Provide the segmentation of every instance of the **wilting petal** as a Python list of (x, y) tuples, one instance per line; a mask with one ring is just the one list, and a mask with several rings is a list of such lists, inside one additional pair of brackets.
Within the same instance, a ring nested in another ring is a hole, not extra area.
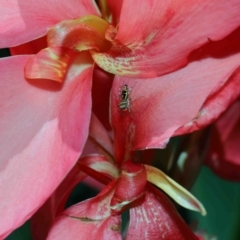
[(25, 67), (25, 77), (28, 79), (46, 79), (61, 82), (63, 81), (68, 68), (68, 65), (73, 54), (73, 51), (67, 49), (61, 48), (45, 48), (35, 55), (30, 58)]
[[(19, 226), (29, 218), (44, 202), (49, 197), (73, 166), (79, 157), (87, 137), (91, 110), (91, 86), (92, 68), (91, 61), (84, 56), (80, 55), (80, 59), (76, 59), (69, 70), (64, 83), (62, 85), (52, 81), (42, 80), (26, 81), (24, 77), (23, 68), (31, 56), (17, 56), (0, 60), (0, 70), (1, 74), (0, 89), (0, 109), (1, 113), (0, 124), (0, 160), (1, 158), (0, 167), (0, 216), (7, 216), (0, 224), (0, 238), (6, 237), (11, 231)], [(78, 66), (81, 62), (83, 67)]]
[(147, 173), (147, 180), (155, 185), (164, 191), (180, 205), (186, 208), (191, 210), (198, 211), (203, 215), (206, 215), (206, 211), (201, 203), (189, 192), (180, 185), (158, 169), (148, 165), (145, 165), (145, 166)]
[(134, 164), (130, 161), (128, 161), (123, 164), (120, 178), (118, 180), (116, 190), (112, 199), (111, 204), (111, 209), (112, 209), (117, 212), (123, 210), (121, 209), (144, 194), (147, 181), (147, 178), (146, 171), (143, 165), (139, 164)]
[(157, 240), (161, 239), (172, 240), (196, 240), (198, 239), (191, 231), (186, 224), (182, 219), (172, 204), (167, 198), (164, 194), (150, 186), (149, 185), (149, 190), (143, 197), (132, 204), (133, 206), (130, 210), (130, 223), (127, 235), (126, 240), (131, 240), (136, 239), (143, 240)]
[(93, 58), (99, 66), (109, 72), (120, 75), (142, 77), (155, 77), (173, 71), (184, 65), (188, 62), (188, 55), (195, 49), (208, 42), (210, 39), (214, 41), (224, 38), (240, 25), (240, 17), (239, 13), (240, 5), (240, 0), (234, 0), (229, 1), (221, 0), (214, 0), (210, 1), (206, 0), (186, 1), (187, 0), (171, 1), (158, 1), (160, 0), (144, 1), (140, 0), (134, 1), (134, 11), (138, 14), (134, 14), (128, 9), (132, 9), (132, 0), (123, 1), (117, 35), (113, 42), (113, 48), (106, 53), (94, 53)]
[(236, 181), (240, 181), (240, 150), (239, 146), (240, 142), (240, 100), (238, 100), (219, 118), (212, 128), (212, 135), (209, 148), (209, 152), (206, 164), (211, 167), (212, 170), (219, 176), (228, 180)]
[(86, 240), (95, 239), (104, 240), (108, 239), (115, 240), (120, 240), (121, 238), (120, 228), (121, 220), (121, 216), (119, 215), (111, 216), (110, 201), (113, 195), (114, 191), (114, 186), (115, 182), (113, 182), (105, 188), (97, 197), (90, 199), (75, 205), (71, 207), (66, 210), (56, 219), (54, 224), (48, 236), (47, 240), (52, 240), (56, 239), (59, 240), (63, 239), (64, 240), (68, 239), (75, 240)]
[(61, 0), (57, 1), (53, 0), (44, 1), (32, 0), (27, 1), (21, 0), (10, 0), (8, 1), (0, 0), (0, 14), (1, 18), (0, 27), (0, 48), (16, 46), (43, 36), (47, 33), (49, 27), (50, 27), (65, 19), (72, 19), (81, 17), (85, 15), (90, 14), (99, 15), (99, 12), (96, 6), (95, 1), (91, 0), (72, 0), (68, 2)]
[(31, 219), (31, 228), (32, 238), (35, 240), (45, 240), (47, 236), (49, 230), (56, 216), (57, 215), (64, 210), (64, 207), (69, 196), (75, 185), (82, 181), (86, 176), (86, 174), (80, 171), (79, 165), (75, 165), (74, 167), (63, 181), (49, 198), (39, 210), (35, 213)]
[[(196, 117), (200, 108), (203, 104), (207, 97), (211, 94), (212, 90), (225, 85), (228, 80), (236, 73), (236, 77), (239, 81), (238, 71), (236, 71), (240, 64), (240, 53), (223, 58), (215, 59), (205, 59), (197, 62), (193, 62), (186, 67), (178, 71), (157, 78), (149, 79), (135, 79), (117, 76), (114, 80), (111, 98), (112, 122), (112, 126), (114, 130), (115, 140), (115, 154), (117, 161), (122, 161), (126, 157), (122, 155), (133, 149), (150, 148), (160, 148), (165, 146), (169, 139), (177, 129)], [(127, 85), (129, 89), (129, 98), (130, 102), (129, 107), (126, 111), (119, 109), (119, 103), (121, 103), (121, 96), (118, 96), (124, 85)], [(121, 130), (126, 128), (126, 131)]]

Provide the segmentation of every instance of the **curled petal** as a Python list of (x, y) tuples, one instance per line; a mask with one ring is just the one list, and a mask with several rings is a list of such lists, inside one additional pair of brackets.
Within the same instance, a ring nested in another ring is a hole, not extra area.
[(56, 4), (55, 0), (42, 1), (36, 0), (23, 1), (15, 0), (3, 1), (5, 0), (0, 0), (0, 15), (2, 20), (0, 23), (0, 48), (8, 47), (12, 47), (18, 45), (28, 42), (45, 35), (50, 27), (65, 19), (73, 19), (81, 17), (89, 14), (98, 15), (100, 14), (98, 9), (94, 0), (72, 0), (68, 3), (63, 0), (59, 0)]
[(146, 171), (143, 165), (138, 164), (134, 164), (130, 161), (128, 161), (123, 164), (122, 169), (122, 173), (117, 183), (117, 186), (113, 197), (111, 203), (111, 209), (112, 209), (116, 212), (121, 211), (123, 207), (135, 200), (144, 194), (147, 180)]
[[(103, 156), (97, 154), (93, 154), (82, 158), (80, 160), (78, 163), (82, 171), (86, 172), (86, 173), (94, 178), (100, 178), (99, 180), (100, 182), (102, 178), (102, 182), (108, 184), (110, 179), (115, 179), (119, 177), (119, 171), (116, 166), (109, 162), (108, 159)], [(98, 177), (97, 175), (98, 173)]]
[(96, 16), (90, 15), (74, 20), (66, 20), (56, 25), (50, 29), (47, 36), (48, 40), (48, 46), (53, 47), (64, 47), (72, 49), (79, 51), (94, 49), (98, 51), (105, 51), (110, 48), (110, 44), (105, 38), (105, 33), (109, 25), (106, 21)]
[(240, 14), (239, 16), (240, 2), (237, 0), (232, 0), (227, 2), (224, 0), (213, 0), (210, 2), (206, 0), (198, 0), (194, 1), (184, 0), (175, 1), (171, 0), (165, 1), (154, 0), (150, 1), (144, 1), (140, 0), (134, 1), (134, 11), (139, 14), (132, 14), (130, 10), (133, 4), (131, 0), (123, 1), (117, 35), (114, 39), (112, 47), (107, 53), (93, 53), (93, 57), (96, 63), (102, 68), (109, 72), (119, 75), (141, 77), (154, 77), (171, 72), (187, 64), (189, 55), (192, 51), (209, 42), (209, 40), (216, 41), (225, 37), (237, 28), (240, 24)]
[(202, 204), (189, 192), (169, 177), (164, 173), (158, 169), (148, 165), (145, 165), (145, 166), (147, 173), (147, 180), (163, 190), (165, 192), (172, 198), (180, 205), (188, 209), (200, 212), (202, 215), (206, 215), (206, 211)]
[(240, 90), (238, 86), (240, 85), (240, 66), (228, 79), (225, 84), (221, 83), (217, 86), (215, 88), (209, 95), (202, 105), (195, 117), (175, 131), (174, 136), (192, 132), (199, 129), (203, 128), (213, 122), (240, 96)]
[[(196, 116), (183, 126), (178, 129), (174, 134), (177, 135), (191, 132), (197, 130), (206, 126), (216, 120), (240, 95), (240, 91), (238, 87), (240, 83), (240, 67), (238, 67), (229, 77), (225, 82), (220, 81), (218, 85), (213, 89), (207, 98), (202, 105)], [(226, 38), (220, 41), (216, 42), (212, 42), (192, 54), (191, 59), (194, 61), (198, 61), (209, 56), (216, 58), (224, 59), (224, 58), (234, 54), (235, 53), (240, 54), (240, 47), (239, 43), (240, 39), (240, 27)]]
[(60, 82), (62, 82), (64, 78), (67, 71), (68, 65), (73, 54), (73, 52), (69, 50), (62, 48), (45, 48), (38, 53), (32, 57), (30, 58), (25, 67), (25, 77), (28, 79), (46, 79), (55, 81)]
[[(37, 80), (28, 82), (24, 77), (23, 70), (24, 66), (31, 56), (16, 56), (0, 60), (0, 70), (1, 74), (0, 89), (0, 133), (1, 131), (0, 140), (0, 186), (1, 190), (0, 195), (0, 216), (9, 216), (0, 223), (0, 239), (5, 238), (9, 233), (22, 224), (37, 211), (37, 210), (48, 198), (65, 177), (76, 162), (81, 153), (88, 135), (88, 129), (90, 121), (91, 105), (91, 88), (92, 64), (85, 58), (84, 54), (74, 60), (66, 76), (64, 84), (60, 85), (52, 81)], [(82, 63), (83, 67), (79, 67), (78, 63)]]
[(121, 239), (120, 227), (121, 221), (121, 216), (119, 215), (111, 216), (110, 201), (113, 195), (114, 191), (114, 186), (115, 182), (111, 182), (97, 197), (84, 201), (69, 208), (59, 215), (59, 216), (55, 221), (49, 233), (47, 240), (55, 240), (53, 239), (62, 240), (69, 239), (73, 240), (77, 240), (81, 239), (84, 240), (95, 239), (104, 240), (108, 239), (119, 240)]
[(155, 187), (148, 186), (148, 190), (144, 196), (132, 204), (132, 208), (130, 208), (130, 222), (126, 240), (138, 239), (151, 240), (167, 239), (176, 240), (196, 240), (198, 239), (191, 231), (186, 224), (182, 219), (172, 204), (167, 198), (164, 194), (154, 188)]

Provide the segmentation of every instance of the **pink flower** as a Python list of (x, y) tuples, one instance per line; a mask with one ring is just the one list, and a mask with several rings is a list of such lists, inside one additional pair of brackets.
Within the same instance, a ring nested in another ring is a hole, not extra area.
[[(94, 1), (85, 0), (57, 1), (20, 1), (0, 1), (0, 14), (2, 18), (0, 25), (0, 47), (13, 47), (48, 35), (48, 47), (35, 55), (16, 56), (0, 60), (1, 81), (0, 92), (0, 147), (1, 174), (0, 179), (0, 216), (6, 216), (0, 227), (0, 235), (2, 239), (34, 214), (52, 193), (72, 168), (81, 154), (88, 136), (92, 102), (91, 91), (94, 62), (107, 72), (116, 74), (111, 91), (111, 119), (114, 135), (115, 161), (120, 165), (125, 161), (131, 159), (131, 150), (150, 148), (163, 147), (171, 136), (192, 131), (207, 125), (219, 116), (221, 112), (239, 96), (239, 90), (231, 95), (227, 95), (239, 82), (239, 53), (236, 49), (219, 57), (211, 49), (219, 49), (219, 41), (225, 38), (225, 47), (229, 49), (229, 42), (240, 40), (233, 35), (226, 37), (239, 26), (240, 19), (239, 10), (240, 4), (238, 0), (224, 1), (172, 1), (164, 2), (156, 0), (150, 1), (134, 0), (134, 10), (137, 14), (132, 13), (133, 4), (131, 0), (118, 1), (110, 0), (101, 2), (101, 13)], [(131, 90), (127, 111), (121, 112), (119, 108), (119, 90), (126, 84)], [(103, 91), (104, 98), (110, 92)]]

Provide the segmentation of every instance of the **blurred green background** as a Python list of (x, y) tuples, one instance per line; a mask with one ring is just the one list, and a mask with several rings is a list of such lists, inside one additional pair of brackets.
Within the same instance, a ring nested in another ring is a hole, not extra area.
[(198, 228), (214, 236), (218, 236), (218, 240), (240, 240), (240, 183), (234, 183), (223, 180), (219, 178), (211, 172), (211, 170), (206, 167), (202, 167), (200, 175), (195, 183), (193, 187), (192, 192), (203, 204), (207, 211), (207, 216), (204, 217), (197, 213), (188, 211), (188, 216), (190, 221), (198, 220), (199, 222)]

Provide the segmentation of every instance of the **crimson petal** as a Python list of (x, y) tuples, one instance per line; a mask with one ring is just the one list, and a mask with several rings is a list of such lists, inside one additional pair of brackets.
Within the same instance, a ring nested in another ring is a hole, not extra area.
[(130, 210), (130, 223), (127, 235), (126, 240), (157, 240), (161, 239), (182, 240), (196, 240), (198, 239), (191, 231), (186, 224), (182, 219), (172, 204), (167, 198), (164, 194), (149, 185), (147, 193), (143, 197), (132, 204), (133, 206)]

